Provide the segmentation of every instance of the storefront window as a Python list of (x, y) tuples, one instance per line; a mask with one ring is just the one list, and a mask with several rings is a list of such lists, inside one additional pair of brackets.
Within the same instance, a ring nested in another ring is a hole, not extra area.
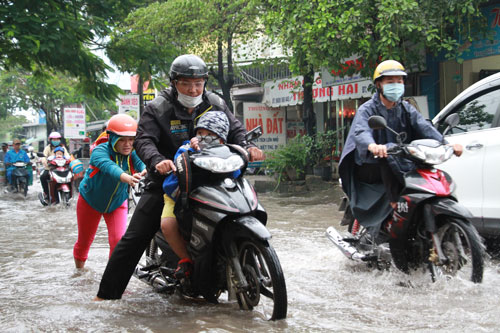
[(336, 131), (337, 141), (334, 153), (336, 159), (340, 158), (341, 153), (351, 125), (354, 117), (359, 106), (368, 100), (368, 98), (361, 98), (359, 99), (352, 99), (332, 101), (328, 103), (327, 114), (325, 116), (325, 126), (326, 130)]

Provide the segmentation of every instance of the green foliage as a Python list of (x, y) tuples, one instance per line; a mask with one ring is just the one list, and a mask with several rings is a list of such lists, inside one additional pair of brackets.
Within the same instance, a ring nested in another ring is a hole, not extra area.
[[(460, 47), (470, 41), (480, 33), (484, 32), (485, 20), (479, 8), (485, 0), (344, 0), (340, 1), (322, 0), (301, 1), (295, 0), (264, 0), (268, 12), (264, 17), (268, 33), (293, 51), (291, 58), (293, 70), (300, 71), (304, 64), (312, 64), (316, 69), (324, 66), (341, 72), (342, 75), (360, 72), (365, 76), (371, 77), (375, 64), (381, 60), (390, 59), (398, 60), (409, 66), (420, 66), (424, 64), (426, 51), (434, 53), (444, 52), (449, 57), (460, 57)], [(353, 56), (359, 57), (360, 61), (356, 66), (347, 67), (343, 60)]]
[(22, 124), (26, 122), (26, 118), (23, 116), (15, 116), (9, 115), (0, 121), (0, 140), (3, 142), (10, 140), (17, 137), (16, 134), (22, 128)]
[(32, 108), (38, 112), (41, 109), (45, 111), (47, 119), (47, 131), (49, 132), (55, 129), (62, 130), (63, 126), (62, 112), (61, 108), (65, 105), (86, 103), (98, 119), (105, 119), (104, 109), (115, 111), (117, 108), (113, 101), (102, 101), (92, 96), (87, 95), (81, 90), (78, 82), (76, 79), (62, 73), (47, 73), (43, 75), (36, 75), (21, 68), (17, 68), (10, 71), (4, 71), (0, 73), (0, 115), (4, 118), (11, 114), (17, 109), (27, 109)]
[(230, 95), (230, 90), (234, 82), (235, 70), (233, 64), (233, 54), (238, 45), (243, 43), (249, 38), (253, 38), (257, 27), (257, 0), (171, 0), (164, 2), (157, 2), (131, 13), (118, 32), (114, 34), (112, 46), (128, 46), (133, 56), (129, 58), (130, 52), (120, 54), (111, 50), (109, 56), (123, 69), (129, 69), (138, 64), (137, 72), (148, 74), (162, 71), (167, 74), (169, 65), (175, 56), (185, 53), (194, 53), (203, 58), (210, 66), (210, 73), (217, 81), (223, 92), (223, 97), (231, 108)]
[(315, 165), (326, 165), (332, 156), (332, 152), (335, 150), (336, 138), (337, 132), (332, 130), (322, 133), (318, 133), (312, 142), (309, 152), (309, 157), (311, 162)]
[(154, 18), (162, 3), (156, 2), (145, 8), (140, 8), (129, 14), (127, 18), (110, 34), (111, 40), (107, 48), (107, 54), (109, 58), (118, 68), (121, 72), (128, 72), (140, 75), (144, 81), (150, 81), (151, 87), (160, 89), (166, 85), (166, 80), (161, 76), (168, 73), (170, 65), (173, 60), (180, 52), (178, 47), (172, 42), (167, 39), (161, 31), (153, 31), (146, 26), (153, 23)]
[(106, 71), (111, 69), (105, 62), (90, 51), (90, 47), (97, 48), (104, 47), (96, 42), (108, 34), (113, 26), (123, 18), (130, 9), (135, 7), (139, 1), (135, 0), (114, 1), (110, 0), (75, 0), (69, 1), (47, 0), (42, 1), (34, 0), (0, 0), (0, 68), (14, 68), (19, 65), (26, 70), (38, 75), (53, 70), (63, 71), (72, 76), (79, 78), (79, 89), (100, 99), (114, 99), (120, 90), (116, 86), (105, 83)]
[(271, 172), (277, 175), (279, 180), (287, 180), (287, 170), (294, 169), (299, 174), (305, 174), (305, 170), (308, 164), (308, 159), (310, 150), (314, 140), (309, 136), (305, 135), (299, 135), (288, 141), (287, 144), (269, 153), (265, 162), (266, 168)]

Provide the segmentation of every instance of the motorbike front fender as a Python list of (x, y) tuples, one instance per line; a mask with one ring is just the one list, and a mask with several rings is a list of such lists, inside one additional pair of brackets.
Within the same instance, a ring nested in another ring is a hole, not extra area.
[(466, 208), (458, 202), (449, 198), (439, 198), (441, 199), (431, 201), (431, 211), (435, 217), (436, 216), (445, 215), (460, 218), (471, 219), (473, 216), (471, 212)]
[(440, 199), (433, 200), (429, 202), (424, 205), (424, 219), (425, 217), (426, 228), (429, 232), (434, 233), (437, 231), (436, 218), (440, 216), (447, 216), (454, 217), (467, 220), (468, 222), (473, 217), (470, 211), (456, 201), (449, 198), (438, 198)]
[(231, 233), (233, 237), (238, 236), (251, 236), (254, 238), (261, 240), (268, 240), (272, 237), (270, 233), (264, 225), (257, 218), (250, 216), (244, 216), (234, 220), (230, 225)]

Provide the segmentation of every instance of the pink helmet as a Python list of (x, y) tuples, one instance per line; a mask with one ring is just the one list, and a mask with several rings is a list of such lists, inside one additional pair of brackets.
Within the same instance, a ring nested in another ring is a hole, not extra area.
[(50, 133), (48, 138), (49, 140), (52, 139), (60, 139), (62, 137), (60, 133), (55, 131)]

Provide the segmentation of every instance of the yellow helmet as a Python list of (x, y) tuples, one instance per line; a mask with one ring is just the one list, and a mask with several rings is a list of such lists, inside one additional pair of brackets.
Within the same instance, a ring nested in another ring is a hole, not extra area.
[(386, 60), (379, 64), (376, 68), (373, 76), (373, 80), (374, 82), (378, 79), (383, 76), (407, 76), (405, 69), (402, 64), (397, 61), (393, 60)]

